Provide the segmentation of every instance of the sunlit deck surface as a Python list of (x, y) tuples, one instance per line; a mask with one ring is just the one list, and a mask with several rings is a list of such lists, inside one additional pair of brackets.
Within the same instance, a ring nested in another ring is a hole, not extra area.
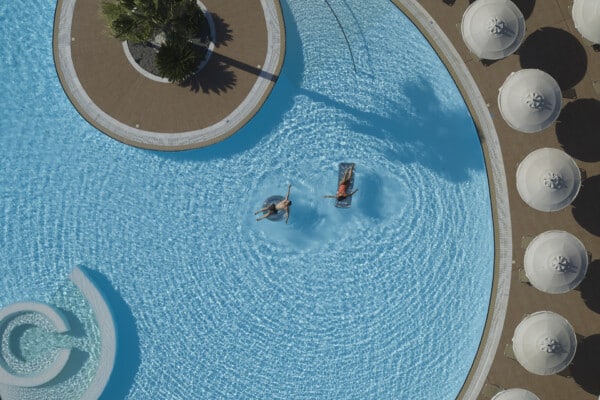
[[(491, 399), (494, 389), (520, 387), (530, 390), (543, 399), (597, 399), (600, 389), (597, 373), (600, 359), (600, 204), (600, 57), (576, 30), (571, 17), (571, 0), (514, 0), (525, 16), (527, 29), (525, 41), (518, 53), (496, 62), (484, 64), (469, 53), (459, 32), (462, 15), (471, 0), (418, 0), (450, 39), (475, 80), (489, 108), (499, 139), (508, 182), (513, 246), (513, 265), (507, 313), (498, 348), (479, 399)], [(207, 76), (197, 83), (197, 90), (168, 90), (159, 94), (170, 106), (159, 113), (139, 114), (144, 110), (155, 108), (154, 95), (146, 96), (147, 105), (124, 100), (129, 90), (147, 90), (138, 85), (158, 85), (140, 79), (125, 59), (120, 44), (106, 35), (98, 35), (103, 30), (97, 11), (97, 2), (77, 1), (73, 26), (73, 59), (82, 84), (99, 106), (125, 123), (166, 131), (196, 129), (219, 121), (239, 105), (255, 80), (266, 53), (264, 19), (259, 0), (241, 0), (225, 3), (214, 0), (203, 0), (204, 5), (220, 17), (219, 43), (214, 65), (207, 68)], [(551, 310), (567, 318), (582, 337), (571, 370), (571, 376), (538, 376), (530, 373), (504, 354), (505, 346), (510, 344), (515, 327), (525, 315), (540, 310)], [(545, 230), (566, 230), (578, 237), (592, 254), (592, 260), (586, 277), (579, 289), (565, 294), (553, 295), (545, 294), (519, 280), (518, 270), (522, 268), (525, 248), (531, 238)], [(580, 193), (572, 205), (558, 212), (546, 213), (534, 210), (522, 201), (516, 190), (515, 175), (518, 163), (530, 152), (541, 147), (561, 148), (573, 157), (587, 175)], [(556, 123), (541, 132), (529, 134), (514, 131), (501, 118), (497, 103), (498, 90), (509, 73), (524, 68), (538, 68), (550, 73), (563, 89), (563, 110)], [(109, 71), (109, 75), (131, 83), (127, 87), (113, 80), (103, 81), (97, 77)], [(255, 44), (251, 47), (241, 45), (241, 37)], [(182, 119), (180, 110), (185, 115), (194, 115), (192, 120)], [(443, 384), (432, 377), (432, 384)], [(86, 46), (91, 40), (93, 47)]]

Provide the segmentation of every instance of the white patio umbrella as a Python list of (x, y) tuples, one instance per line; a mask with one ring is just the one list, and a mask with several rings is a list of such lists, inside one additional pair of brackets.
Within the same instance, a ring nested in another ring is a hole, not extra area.
[(540, 400), (538, 396), (527, 390), (518, 388), (514, 388), (512, 389), (504, 390), (496, 394), (491, 400)]
[(563, 317), (551, 311), (540, 311), (525, 317), (516, 328), (512, 340), (514, 353), (517, 360), (527, 371), (539, 375), (549, 375), (557, 373), (563, 370), (570, 364), (574, 357), (577, 345), (576, 333), (570, 323)]
[(525, 20), (519, 8), (510, 0), (477, 0), (466, 9), (462, 17), (461, 30), (464, 42), (472, 53), (481, 59), (497, 60), (512, 54), (521, 44), (525, 35)]
[(572, 9), (572, 17), (574, 21), (576, 29), (580, 32), (583, 37), (592, 42), (597, 44), (600, 43), (600, 1), (596, 0), (575, 0)]
[(541, 233), (532, 240), (525, 251), (524, 260), (524, 267), (526, 275), (533, 286), (544, 292), (553, 294), (566, 292), (573, 289), (579, 285), (586, 275), (589, 259), (585, 248), (580, 240), (571, 234), (564, 231), (553, 230)]
[(522, 199), (532, 208), (542, 211), (556, 211), (568, 206), (578, 194), (581, 184), (581, 172), (577, 165), (571, 157), (561, 150), (552, 148), (541, 148), (530, 153), (518, 166), (516, 176), (517, 189)]
[(537, 132), (551, 125), (559, 115), (562, 103), (562, 95), (560, 87), (554, 78), (545, 72), (538, 69), (523, 69), (509, 75), (499, 90), (498, 101), (500, 111), (504, 119), (513, 129), (527, 133)]

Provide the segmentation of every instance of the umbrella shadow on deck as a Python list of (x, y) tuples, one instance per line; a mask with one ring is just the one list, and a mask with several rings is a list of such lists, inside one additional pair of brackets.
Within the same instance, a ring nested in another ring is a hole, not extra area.
[(587, 179), (582, 182), (582, 186), (579, 193), (571, 205), (573, 205), (572, 212), (575, 219), (579, 225), (595, 236), (600, 236), (600, 174)]
[(579, 288), (582, 298), (589, 309), (600, 314), (600, 290), (597, 289), (600, 287), (600, 260), (595, 260), (589, 264), (587, 273), (585, 278), (580, 284)]
[(535, 6), (536, 0), (512, 0), (513, 2), (519, 9), (523, 15), (525, 19), (528, 19), (531, 15)]
[(578, 384), (587, 392), (596, 396), (600, 394), (600, 381), (597, 376), (598, 372), (598, 360), (600, 360), (600, 333), (584, 338), (578, 346), (576, 354), (571, 367), (571, 372), (574, 380)]
[(598, 128), (600, 125), (600, 101), (593, 99), (580, 99), (568, 103), (563, 109), (557, 120), (556, 129), (557, 138), (566, 153), (579, 160), (589, 162), (600, 161), (600, 132)]
[(586, 72), (588, 63), (587, 56), (585, 50), (577, 38), (565, 31), (560, 29), (550, 27), (546, 27), (537, 30), (527, 37), (519, 49), (520, 63), (522, 68), (534, 68), (542, 70), (551, 75), (557, 82), (562, 90), (571, 89), (582, 80)]

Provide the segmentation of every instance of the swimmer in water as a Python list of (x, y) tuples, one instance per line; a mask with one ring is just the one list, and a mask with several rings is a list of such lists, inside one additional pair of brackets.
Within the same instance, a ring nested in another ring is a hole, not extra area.
[(327, 198), (334, 198), (338, 201), (341, 201), (349, 197), (350, 197), (356, 193), (358, 189), (356, 189), (350, 193), (347, 193), (353, 173), (354, 165), (346, 170), (342, 179), (339, 184), (338, 189), (336, 195), (327, 195), (322, 197)]
[(290, 208), (293, 202), (289, 199), (291, 188), (291, 183), (288, 187), (288, 190), (285, 199), (284, 199), (277, 203), (272, 203), (262, 208), (254, 213), (254, 216), (262, 212), (265, 214), (255, 220), (259, 221), (272, 215), (284, 209), (286, 214), (285, 220), (286, 224), (288, 223)]

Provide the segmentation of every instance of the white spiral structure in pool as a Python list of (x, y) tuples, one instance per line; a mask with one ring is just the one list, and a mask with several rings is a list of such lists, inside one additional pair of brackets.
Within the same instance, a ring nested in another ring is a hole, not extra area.
[[(69, 334), (70, 326), (68, 319), (58, 308), (48, 304), (37, 302), (17, 302), (0, 309), (0, 386), (4, 400), (19, 400), (43, 397), (44, 390), (42, 386), (53, 385), (54, 380), (61, 377), (69, 381), (71, 372), (66, 373), (72, 351), (70, 347), (59, 347), (47, 354), (36, 355), (33, 360), (27, 361), (19, 353), (19, 333), (32, 327), (38, 327), (57, 334)], [(82, 269), (74, 268), (70, 275), (71, 280), (86, 298), (98, 324), (101, 350), (94, 373), (86, 388), (77, 388), (81, 393), (77, 397), (82, 400), (97, 400), (102, 393), (113, 369), (116, 352), (116, 330), (111, 312), (102, 295)], [(30, 388), (36, 388), (36, 392), (28, 393)], [(64, 396), (69, 396), (67, 389)]]
[[(20, 327), (26, 325), (37, 325), (41, 327), (53, 329), (56, 333), (65, 333), (69, 331), (70, 327), (66, 318), (59, 310), (47, 304), (36, 302), (21, 302), (12, 304), (0, 310), (0, 330), (2, 339), (0, 357), (0, 383), (13, 386), (30, 387), (39, 386), (47, 383), (56, 377), (65, 367), (71, 354), (71, 348), (57, 349), (48, 365), (44, 365), (43, 371), (38, 370), (39, 366), (33, 365), (28, 365), (16, 354), (12, 350), (16, 339), (13, 334)], [(31, 374), (17, 373), (18, 370), (25, 371), (30, 370)]]

